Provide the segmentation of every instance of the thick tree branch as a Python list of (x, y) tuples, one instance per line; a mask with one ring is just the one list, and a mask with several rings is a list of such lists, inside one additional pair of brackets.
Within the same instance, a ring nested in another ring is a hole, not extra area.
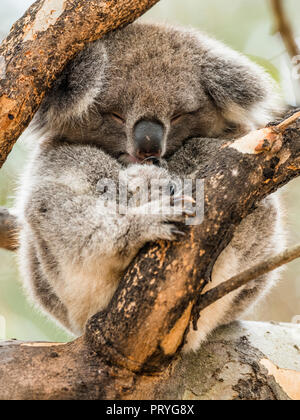
[(64, 0), (37, 0), (28, 10), (22, 18), (13, 26), (9, 35), (0, 47), (0, 168), (5, 161), (15, 142), (30, 122), (38, 108), (45, 94), (57, 76), (63, 69), (69, 60), (84, 48), (85, 44), (100, 38), (108, 32), (132, 22), (160, 0)]
[[(0, 343), (0, 373), (4, 372), (5, 377), (9, 379), (7, 383), (0, 376), (0, 399), (98, 399), (110, 396), (129, 399), (212, 400), (278, 400), (299, 399), (299, 389), (300, 379), (296, 361), (299, 357), (299, 336), (297, 326), (244, 322), (220, 328), (213, 335), (210, 341), (204, 344), (199, 352), (182, 355), (179, 363), (174, 363), (161, 374), (157, 376), (134, 375), (130, 372), (107, 365), (104, 360), (92, 353), (80, 340), (68, 345), (54, 345), (50, 343), (30, 343), (12, 342)], [(286, 349), (284, 363), (281, 354), (282, 347)], [(278, 342), (282, 343), (278, 349)]]

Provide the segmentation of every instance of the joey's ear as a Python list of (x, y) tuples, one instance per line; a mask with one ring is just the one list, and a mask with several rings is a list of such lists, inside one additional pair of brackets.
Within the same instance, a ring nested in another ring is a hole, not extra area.
[(55, 82), (53, 87), (46, 96), (35, 118), (34, 123), (36, 128), (44, 130), (53, 129), (58, 130), (67, 123), (82, 117), (93, 103), (103, 87), (105, 70), (107, 65), (107, 56), (104, 45), (100, 40), (88, 46), (73, 60), (68, 64), (62, 73)]
[(270, 76), (261, 68), (246, 57), (234, 51), (217, 41), (207, 38), (205, 41), (200, 39), (204, 51), (199, 62), (201, 82), (206, 93), (228, 121), (237, 124), (247, 125), (251, 128), (263, 126), (272, 119), (272, 117), (278, 113), (282, 112), (283, 106), (278, 92), (278, 88)]

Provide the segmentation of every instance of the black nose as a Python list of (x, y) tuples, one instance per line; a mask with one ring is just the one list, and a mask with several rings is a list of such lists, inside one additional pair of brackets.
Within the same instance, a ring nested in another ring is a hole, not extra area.
[(141, 120), (135, 125), (134, 129), (134, 133), (135, 153), (138, 158), (143, 159), (150, 157), (160, 157), (162, 152), (163, 146), (164, 128), (162, 124), (158, 122), (149, 121), (145, 120)]

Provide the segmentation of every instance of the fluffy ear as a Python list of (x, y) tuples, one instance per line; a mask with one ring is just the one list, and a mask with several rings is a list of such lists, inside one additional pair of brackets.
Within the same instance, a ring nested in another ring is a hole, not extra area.
[(83, 117), (95, 100), (103, 88), (105, 71), (108, 59), (104, 45), (100, 40), (89, 45), (73, 60), (69, 63), (54, 84), (54, 86), (46, 96), (34, 120), (34, 124), (37, 129), (49, 131), (53, 129), (57, 131), (66, 124)]
[(234, 124), (245, 125), (251, 129), (263, 126), (275, 116), (283, 111), (283, 103), (279, 94), (278, 88), (272, 78), (261, 68), (246, 57), (234, 51), (217, 41), (211, 39), (203, 35), (199, 35), (198, 40), (201, 45), (202, 53), (199, 62), (201, 82), (207, 95), (212, 99), (216, 106), (222, 113), (226, 120)]

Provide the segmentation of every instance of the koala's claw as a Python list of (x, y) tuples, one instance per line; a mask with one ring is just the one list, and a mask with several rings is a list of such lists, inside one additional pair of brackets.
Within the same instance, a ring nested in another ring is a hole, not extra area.
[(171, 232), (173, 235), (185, 237), (186, 235), (186, 233), (178, 230), (178, 229), (173, 228), (172, 227)]
[(196, 209), (183, 209), (183, 212), (186, 216), (193, 217), (196, 215)]

